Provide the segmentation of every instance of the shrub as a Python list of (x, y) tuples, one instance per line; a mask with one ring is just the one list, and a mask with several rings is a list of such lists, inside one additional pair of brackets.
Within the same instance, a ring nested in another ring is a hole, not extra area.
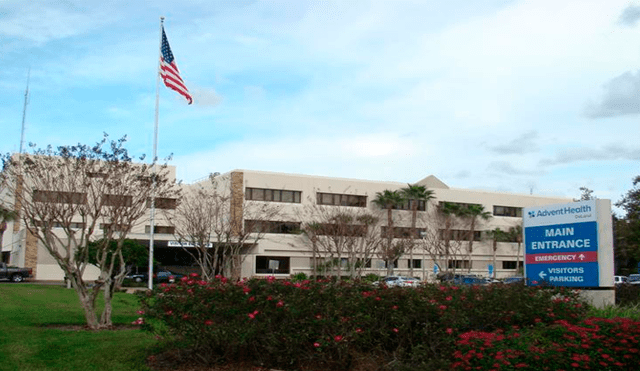
[(637, 343), (640, 338), (640, 322), (622, 318), (611, 319), (597, 318), (588, 318), (576, 324), (563, 320), (555, 321), (551, 326), (539, 325), (533, 329), (486, 332), (473, 331), (461, 334), (457, 343), (458, 347), (454, 355), (456, 361), (451, 365), (451, 370), (468, 370), (472, 369), (493, 370), (559, 370), (582, 369), (605, 370), (627, 370), (636, 369), (640, 358), (640, 350)]
[(148, 325), (146, 329), (170, 336), (191, 351), (191, 356), (207, 363), (236, 360), (249, 360), (256, 364), (284, 369), (350, 369), (364, 357), (379, 360), (378, 364), (391, 369), (443, 369), (451, 362), (458, 335), (475, 331), (485, 332), (510, 331), (540, 323), (550, 324), (560, 320), (573, 323), (584, 317), (587, 307), (574, 292), (557, 288), (514, 287), (507, 285), (457, 287), (448, 285), (427, 285), (415, 289), (377, 287), (364, 282), (292, 281), (278, 281), (273, 278), (248, 280), (232, 283), (221, 277), (210, 283), (198, 280), (197, 276), (185, 277), (177, 284), (164, 284), (147, 295), (143, 300), (147, 323), (160, 323), (154, 327)]
[(619, 285), (616, 285), (615, 290), (616, 304), (620, 306), (631, 306), (640, 304), (640, 285), (623, 284)]

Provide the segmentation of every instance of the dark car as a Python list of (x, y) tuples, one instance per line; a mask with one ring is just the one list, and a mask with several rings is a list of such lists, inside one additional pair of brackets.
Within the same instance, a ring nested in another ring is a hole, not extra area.
[(524, 284), (524, 277), (521, 277), (518, 276), (514, 277), (509, 277), (504, 279), (503, 282), (505, 284)]
[[(165, 269), (158, 269), (154, 271), (154, 275), (153, 275), (155, 283), (172, 283), (180, 279), (183, 275), (175, 273)], [(125, 278), (139, 283), (148, 281), (148, 272), (141, 269), (135, 269), (129, 274)]]

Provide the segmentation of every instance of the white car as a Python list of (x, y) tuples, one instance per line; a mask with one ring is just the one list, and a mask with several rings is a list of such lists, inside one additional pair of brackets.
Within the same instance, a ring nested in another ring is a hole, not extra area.
[(614, 276), (614, 284), (617, 285), (623, 284), (628, 282), (628, 278), (625, 276)]
[(390, 276), (384, 278), (378, 281), (373, 284), (379, 285), (380, 283), (384, 283), (388, 287), (418, 287), (420, 284), (420, 279), (412, 277), (400, 276)]

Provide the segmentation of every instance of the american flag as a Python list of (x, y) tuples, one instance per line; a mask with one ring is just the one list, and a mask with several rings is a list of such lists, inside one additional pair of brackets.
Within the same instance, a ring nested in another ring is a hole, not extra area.
[(190, 94), (181, 77), (176, 63), (173, 54), (171, 50), (163, 26), (162, 28), (162, 40), (160, 64), (160, 74), (166, 86), (180, 94), (186, 98), (189, 104), (193, 103), (192, 95)]

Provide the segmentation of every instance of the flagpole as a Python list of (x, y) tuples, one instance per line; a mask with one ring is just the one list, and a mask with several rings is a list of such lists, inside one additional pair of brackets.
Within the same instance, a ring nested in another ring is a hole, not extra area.
[(160, 20), (159, 52), (156, 87), (155, 110), (154, 132), (152, 174), (152, 184), (150, 216), (150, 228), (149, 251), (148, 283), (149, 290), (153, 289), (153, 271), (154, 251), (155, 203), (156, 173), (157, 152), (158, 132), (159, 110), (159, 97), (160, 75), (162, 48), (162, 34), (164, 18), (161, 15)]

